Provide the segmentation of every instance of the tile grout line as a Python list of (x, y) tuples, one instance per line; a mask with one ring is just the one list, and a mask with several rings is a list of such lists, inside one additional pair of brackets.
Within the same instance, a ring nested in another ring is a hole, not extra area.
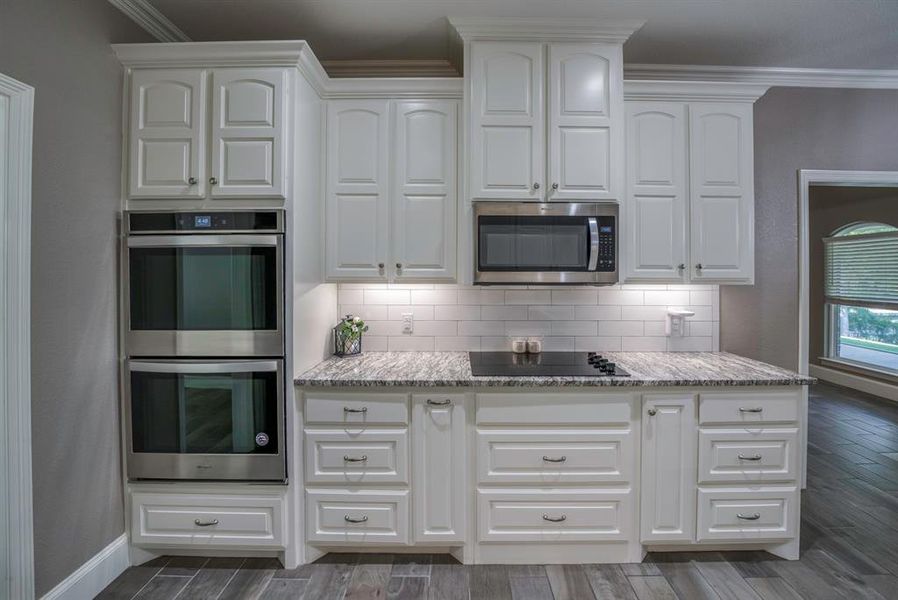
[(219, 600), (224, 592), (239, 572), (241, 567), (246, 563), (247, 559), (243, 558), (242, 562), (238, 566), (233, 573), (221, 590), (216, 596), (214, 600)]
[(186, 584), (171, 600), (176, 600), (192, 582), (200, 572), (209, 562), (212, 558), (206, 558), (204, 562), (195, 572), (190, 578)]
[(134, 600), (153, 579), (161, 573), (162, 569), (171, 561), (170, 556), (157, 570), (147, 581), (144, 585), (140, 587), (134, 595), (132, 595), (131, 600)]

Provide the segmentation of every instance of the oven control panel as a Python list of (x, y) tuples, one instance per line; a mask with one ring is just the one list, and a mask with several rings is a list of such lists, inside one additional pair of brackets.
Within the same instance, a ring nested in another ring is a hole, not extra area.
[(597, 217), (598, 225), (598, 259), (596, 265), (596, 270), (602, 272), (612, 272), (616, 271), (616, 219), (612, 216), (602, 216)]
[(283, 232), (283, 213), (277, 210), (263, 210), (261, 211), (217, 211), (195, 212), (191, 211), (151, 212), (128, 212), (127, 217), (128, 233), (133, 234), (144, 234), (175, 233), (184, 234), (214, 232)]

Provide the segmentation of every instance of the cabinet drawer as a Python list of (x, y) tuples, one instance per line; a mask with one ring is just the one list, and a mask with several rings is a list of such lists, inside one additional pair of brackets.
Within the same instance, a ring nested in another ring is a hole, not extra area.
[(504, 490), (478, 490), (478, 529), (480, 542), (551, 542), (619, 540), (628, 538), (631, 525), (633, 499), (629, 489), (589, 490), (575, 490), (508, 489)]
[(799, 402), (799, 392), (783, 392), (708, 393), (700, 395), (699, 424), (726, 424), (747, 423), (794, 422), (798, 420)]
[(132, 496), (132, 540), (135, 545), (150, 544), (189, 546), (203, 545), (207, 546), (284, 547), (285, 504), (282, 498), (277, 496), (234, 496), (146, 493), (134, 492)]
[(339, 430), (307, 430), (305, 432), (305, 474), (307, 483), (408, 483), (408, 429), (367, 429), (356, 433)]
[(408, 492), (404, 490), (389, 490), (367, 491), (329, 489), (325, 490), (307, 490), (307, 515), (306, 528), (308, 541), (321, 542), (337, 545), (363, 543), (383, 544), (388, 543), (408, 543)]
[(759, 486), (750, 488), (698, 488), (698, 513), (697, 540), (723, 540), (730, 541), (791, 538), (795, 536), (798, 526), (796, 519), (799, 495), (796, 487)]
[(361, 392), (353, 394), (307, 394), (305, 404), (306, 409), (305, 418), (306, 424), (408, 424), (408, 396), (404, 394), (370, 394)]
[(487, 393), (477, 395), (476, 423), (484, 425), (490, 424), (499, 425), (511, 424), (601, 426), (626, 426), (633, 420), (632, 407), (632, 394), (599, 393), (589, 394), (529, 393)]
[(566, 482), (626, 483), (632, 480), (633, 464), (633, 436), (629, 430), (611, 431), (568, 431), (548, 432), (536, 430), (477, 430), (479, 483), (521, 483), (550, 484)]
[(701, 429), (699, 435), (699, 482), (737, 482), (789, 481), (797, 478), (796, 462), (797, 458), (798, 431), (795, 427), (781, 429), (762, 429), (751, 431), (743, 429)]

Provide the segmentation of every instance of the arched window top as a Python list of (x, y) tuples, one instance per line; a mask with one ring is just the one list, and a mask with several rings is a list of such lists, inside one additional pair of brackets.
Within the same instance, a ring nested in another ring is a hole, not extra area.
[(838, 237), (860, 235), (895, 232), (898, 232), (898, 228), (884, 223), (872, 222), (857, 222), (839, 228), (833, 232), (832, 237)]

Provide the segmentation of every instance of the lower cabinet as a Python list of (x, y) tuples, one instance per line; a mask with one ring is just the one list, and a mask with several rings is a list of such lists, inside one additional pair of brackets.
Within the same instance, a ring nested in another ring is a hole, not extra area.
[(320, 489), (308, 489), (306, 496), (306, 536), (309, 541), (340, 545), (360, 543), (389, 544), (408, 544), (409, 490)]
[(746, 540), (794, 538), (798, 531), (798, 505), (800, 498), (797, 486), (759, 486), (757, 487), (698, 488), (698, 518), (697, 541), (714, 540), (741, 541)]

